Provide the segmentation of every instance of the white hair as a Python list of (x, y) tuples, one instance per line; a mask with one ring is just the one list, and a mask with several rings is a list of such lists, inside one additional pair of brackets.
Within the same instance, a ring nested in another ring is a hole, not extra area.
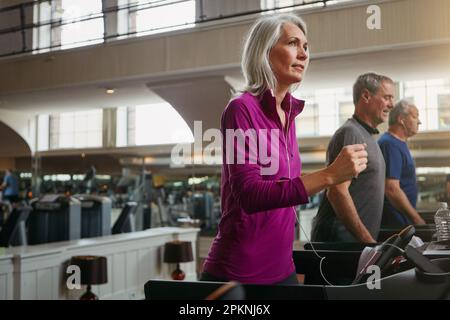
[(405, 99), (401, 99), (403, 100), (398, 101), (392, 110), (390, 111), (389, 116), (389, 123), (388, 121), (389, 126), (396, 124), (400, 115), (405, 116), (403, 117), (408, 116), (410, 107), (414, 107), (415, 109), (415, 105), (411, 103), (407, 100)]
[(269, 59), (269, 55), (271, 50), (279, 39), (281, 35), (281, 28), (286, 23), (291, 23), (299, 27), (306, 36), (307, 30), (305, 22), (299, 17), (293, 14), (283, 14), (281, 15), (266, 16), (257, 20), (248, 33), (243, 49), (242, 59), (241, 63), (242, 71), (246, 81), (245, 90), (255, 95), (259, 95), (267, 89), (275, 89), (277, 82), (276, 78), (272, 70)]

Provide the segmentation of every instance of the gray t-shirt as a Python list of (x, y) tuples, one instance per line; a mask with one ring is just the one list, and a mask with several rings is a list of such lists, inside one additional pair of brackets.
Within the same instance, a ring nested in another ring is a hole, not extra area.
[[(361, 220), (375, 240), (378, 236), (382, 215), (384, 195), (385, 175), (385, 164), (383, 156), (374, 136), (360, 123), (356, 119), (352, 118), (346, 121), (343, 126), (338, 129), (330, 141), (327, 152), (327, 165), (332, 163), (343, 147), (347, 145), (365, 143), (367, 144), (368, 160), (367, 168), (359, 175), (357, 179), (353, 179), (349, 187), (349, 191)], [(312, 241), (332, 241), (357, 242), (356, 238), (351, 234), (337, 217), (328, 199), (326, 194), (325, 194), (313, 223), (312, 237)]]

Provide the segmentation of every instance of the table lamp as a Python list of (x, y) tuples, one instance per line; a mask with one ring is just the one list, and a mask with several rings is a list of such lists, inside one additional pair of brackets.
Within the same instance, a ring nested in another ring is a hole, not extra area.
[(98, 297), (91, 290), (91, 285), (94, 285), (107, 283), (107, 258), (102, 256), (91, 256), (87, 255), (85, 256), (75, 256), (71, 258), (71, 264), (76, 265), (80, 268), (81, 274), (81, 284), (87, 285), (87, 290), (80, 298), (80, 300), (98, 300)]
[(165, 244), (164, 253), (164, 262), (169, 263), (176, 263), (177, 265), (176, 270), (173, 271), (171, 275), (173, 280), (182, 280), (185, 278), (185, 274), (180, 268), (180, 262), (188, 262), (193, 261), (193, 255), (191, 242), (187, 241), (173, 241)]

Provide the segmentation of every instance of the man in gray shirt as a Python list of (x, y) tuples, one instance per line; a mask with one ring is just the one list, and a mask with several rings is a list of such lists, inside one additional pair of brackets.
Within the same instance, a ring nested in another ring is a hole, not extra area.
[(380, 124), (388, 120), (389, 112), (393, 107), (394, 95), (394, 83), (390, 78), (372, 73), (368, 73), (359, 76), (353, 87), (353, 99), (355, 106), (355, 111), (353, 117), (349, 119), (334, 134), (329, 144), (327, 152), (327, 165), (331, 164), (344, 146), (352, 144), (364, 143), (367, 145), (368, 159), (367, 169), (350, 181), (328, 188), (319, 208), (318, 213), (313, 222), (312, 241), (351, 242), (358, 242), (371, 243), (376, 241), (379, 232), (383, 208), (385, 177), (385, 164), (383, 156), (375, 139), (374, 135), (379, 133), (376, 127)]

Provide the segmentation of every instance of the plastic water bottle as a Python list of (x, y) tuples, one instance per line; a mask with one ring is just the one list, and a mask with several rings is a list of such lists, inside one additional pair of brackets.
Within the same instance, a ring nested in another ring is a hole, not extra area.
[(435, 216), (435, 222), (437, 233), (437, 240), (440, 241), (446, 240), (450, 240), (450, 211), (446, 202), (442, 202), (439, 204), (439, 208)]

